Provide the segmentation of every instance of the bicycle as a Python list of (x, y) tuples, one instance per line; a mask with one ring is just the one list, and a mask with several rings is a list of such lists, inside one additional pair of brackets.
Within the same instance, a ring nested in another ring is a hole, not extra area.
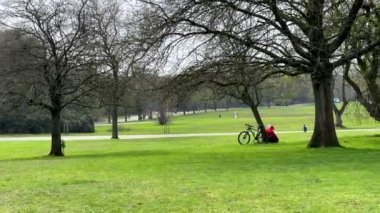
[(247, 129), (239, 133), (238, 137), (238, 141), (240, 145), (242, 145), (250, 143), (251, 141), (251, 135), (253, 136), (253, 140), (252, 141), (256, 141), (258, 143), (264, 143), (262, 135), (262, 127), (258, 126), (258, 128), (257, 129), (253, 128), (253, 126), (249, 124), (245, 124), (246, 128)]

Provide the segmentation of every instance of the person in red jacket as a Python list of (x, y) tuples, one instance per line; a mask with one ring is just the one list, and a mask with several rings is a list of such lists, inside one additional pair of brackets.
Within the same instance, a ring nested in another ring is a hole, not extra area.
[(270, 142), (277, 143), (279, 140), (277, 136), (274, 131), (274, 127), (271, 125), (269, 125), (265, 130), (265, 142)]

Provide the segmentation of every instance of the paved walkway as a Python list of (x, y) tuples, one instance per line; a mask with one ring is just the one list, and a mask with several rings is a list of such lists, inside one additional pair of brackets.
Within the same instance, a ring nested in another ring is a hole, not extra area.
[[(214, 136), (218, 136), (235, 135), (238, 133), (197, 133), (195, 134), (165, 134), (143, 135), (119, 135), (119, 139), (144, 139), (165, 138), (189, 137), (195, 137)], [(0, 142), (5, 142), (5, 141), (9, 142), (14, 141), (47, 141), (51, 140), (51, 136), (36, 136), (24, 137), (20, 137), (14, 136), (16, 137), (0, 137)], [(109, 135), (103, 135), (75, 136), (64, 136), (63, 134), (62, 138), (67, 141), (74, 140), (106, 140), (111, 138), (111, 136)]]
[[(152, 121), (137, 121), (139, 122), (135, 121), (137, 122), (119, 122), (118, 125), (129, 125), (142, 124), (146, 124), (155, 123)], [(110, 126), (113, 124), (105, 123), (97, 123), (95, 124), (96, 128), (98, 126)]]
[[(192, 137), (196, 137), (219, 136), (225, 136), (238, 135), (238, 133), (204, 133), (182, 134), (164, 134), (142, 135), (119, 135), (119, 138), (127, 140), (130, 139), (143, 139), (166, 138), (171, 138)], [(16, 137), (0, 137), (0, 142), (24, 141), (47, 141), (51, 140), (51, 136), (40, 136), (20, 137), (14, 136)], [(77, 140), (105, 140), (110, 139), (111, 135), (99, 135), (77, 136), (65, 136), (65, 135), (61, 137), (66, 141)], [(345, 129), (343, 130), (337, 130), (337, 132), (358, 132), (362, 131), (371, 132), (379, 132), (380, 134), (380, 129)], [(304, 133), (301, 131), (275, 131), (279, 135), (283, 134), (300, 133)], [(311, 132), (313, 131), (309, 131), (309, 133)]]

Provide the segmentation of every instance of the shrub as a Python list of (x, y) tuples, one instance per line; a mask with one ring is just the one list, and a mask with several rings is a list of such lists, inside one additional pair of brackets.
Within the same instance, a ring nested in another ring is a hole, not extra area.
[[(49, 113), (45, 111), (37, 111), (30, 107), (22, 107), (10, 113), (0, 114), (0, 133), (12, 134), (23, 133), (49, 133), (51, 130), (51, 119)], [(79, 111), (71, 109), (66, 111), (62, 113), (62, 132), (76, 133), (85, 132), (94, 132), (94, 121), (88, 113), (84, 111)]]

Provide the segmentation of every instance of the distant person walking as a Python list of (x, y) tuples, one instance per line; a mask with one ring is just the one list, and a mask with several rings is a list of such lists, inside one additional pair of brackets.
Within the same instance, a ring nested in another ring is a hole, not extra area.
[(234, 118), (237, 119), (237, 115), (238, 117), (237, 112), (238, 111), (235, 111), (234, 114)]
[(306, 132), (307, 132), (308, 129), (305, 123), (303, 126), (303, 131)]

